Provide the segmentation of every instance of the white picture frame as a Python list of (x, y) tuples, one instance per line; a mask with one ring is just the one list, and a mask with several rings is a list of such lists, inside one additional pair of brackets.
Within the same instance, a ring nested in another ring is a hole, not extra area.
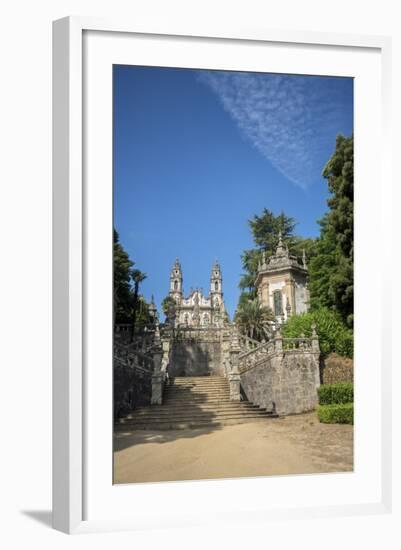
[[(391, 195), (391, 176), (389, 134), (391, 115), (390, 107), (391, 91), (391, 40), (386, 37), (360, 36), (306, 32), (295, 32), (258, 29), (203, 29), (174, 26), (147, 28), (121, 21), (107, 21), (84, 17), (69, 17), (54, 22), (53, 45), (53, 337), (53, 524), (55, 528), (68, 533), (123, 529), (136, 529), (153, 526), (155, 516), (159, 525), (188, 525), (212, 520), (196, 518), (196, 506), (193, 514), (185, 513), (187, 506), (181, 506), (181, 512), (175, 520), (166, 513), (163, 518), (151, 504), (147, 507), (146, 498), (154, 499), (175, 490), (180, 493), (179, 500), (205, 499), (212, 490), (227, 490), (227, 499), (234, 503), (220, 515), (215, 515), (214, 521), (263, 520), (280, 517), (311, 517), (315, 515), (345, 515), (388, 512), (391, 508), (391, 468), (390, 451), (391, 415), (391, 364), (389, 334), (380, 322), (369, 329), (365, 326), (360, 332), (367, 343), (376, 332), (377, 346), (372, 356), (380, 359), (380, 364), (373, 366), (375, 379), (371, 392), (376, 392), (380, 422), (372, 432), (378, 452), (375, 472), (380, 478), (374, 492), (381, 497), (372, 498), (367, 494), (359, 500), (355, 496), (343, 502), (335, 499), (318, 506), (295, 499), (292, 506), (279, 505), (265, 510), (261, 504), (255, 504), (256, 514), (237, 510), (232, 496), (242, 491), (256, 491), (262, 480), (231, 480), (224, 485), (220, 482), (198, 482), (170, 484), (143, 484), (137, 489), (144, 500), (142, 515), (108, 516), (102, 511), (95, 517), (88, 517), (88, 474), (96, 479), (95, 467), (84, 458), (89, 448), (90, 418), (87, 407), (88, 383), (87, 326), (84, 318), (90, 314), (85, 303), (88, 287), (85, 272), (88, 266), (88, 246), (92, 241), (87, 237), (88, 223), (85, 202), (92, 198), (85, 188), (84, 181), (87, 176), (84, 156), (88, 151), (83, 132), (86, 106), (84, 89), (86, 74), (82, 63), (86, 54), (84, 33), (107, 35), (108, 44), (129, 37), (145, 37), (148, 42), (168, 38), (207, 44), (211, 50), (216, 43), (283, 45), (301, 50), (303, 57), (318, 47), (333, 48), (347, 56), (362, 50), (374, 52), (380, 67), (380, 83), (380, 117), (377, 121), (381, 130), (379, 136), (381, 154), (377, 168), (381, 185), (378, 191), (383, 199), (380, 208), (381, 225), (377, 230), (377, 242), (383, 245), (378, 252), (383, 268), (376, 283), (381, 293), (374, 305), (380, 308), (381, 317), (390, 310), (391, 296), (386, 291), (390, 253), (388, 244), (383, 238), (389, 229), (386, 211)], [(372, 203), (361, 201), (360, 220), (364, 220), (364, 210), (369, 209)], [(132, 488), (125, 486), (119, 494), (122, 500)], [(360, 393), (361, 410), (369, 404)], [(276, 478), (273, 482), (278, 489), (283, 480)], [(360, 176), (363, 171), (364, 159), (360, 159)], [(194, 497), (190, 495), (194, 485), (198, 494)], [(363, 245), (358, 260), (363, 263)], [(155, 48), (151, 55), (159, 55)]]

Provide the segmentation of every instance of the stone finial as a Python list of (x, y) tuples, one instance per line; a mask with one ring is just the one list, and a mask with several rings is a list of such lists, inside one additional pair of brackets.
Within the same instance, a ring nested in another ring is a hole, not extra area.
[(311, 326), (312, 332), (312, 337), (317, 337), (316, 324), (314, 321)]
[(264, 267), (266, 264), (266, 255), (265, 250), (263, 250), (262, 255), (262, 263)]
[(288, 251), (287, 247), (283, 245), (282, 231), (280, 231), (278, 237), (278, 246), (277, 246), (275, 255), (279, 257), (288, 255)]
[(149, 312), (152, 317), (155, 318), (157, 317), (157, 308), (154, 301), (154, 296), (152, 293), (151, 300), (151, 301), (149, 305)]

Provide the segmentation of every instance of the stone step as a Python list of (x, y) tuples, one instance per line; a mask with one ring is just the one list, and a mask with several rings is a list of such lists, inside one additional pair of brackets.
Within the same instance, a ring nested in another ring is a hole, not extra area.
[(260, 416), (231, 419), (227, 419), (223, 421), (219, 420), (207, 421), (197, 420), (181, 422), (173, 422), (169, 421), (161, 422), (146, 422), (148, 421), (134, 423), (125, 425), (121, 424), (117, 426), (116, 431), (120, 432), (129, 433), (134, 430), (145, 430), (152, 431), (189, 429), (196, 428), (216, 428), (227, 425), (233, 425), (247, 423), (272, 421), (279, 416), (275, 415), (270, 415), (268, 416)]
[(181, 410), (187, 410), (191, 408), (198, 410), (219, 410), (244, 408), (247, 409), (259, 409), (258, 405), (254, 405), (254, 404), (247, 401), (243, 401), (240, 403), (233, 401), (228, 402), (230, 403), (202, 403), (196, 404), (191, 402), (189, 403), (179, 403), (171, 402), (170, 404), (146, 406), (137, 408), (132, 412), (147, 410), (169, 411), (177, 409)]
[(165, 405), (169, 405), (173, 403), (184, 404), (194, 403), (195, 404), (211, 404), (228, 403), (232, 403), (229, 397), (225, 398), (197, 398), (189, 400), (184, 398), (180, 398), (172, 399), (166, 398), (162, 401)]
[(189, 378), (189, 376), (185, 376), (182, 378), (173, 377), (169, 379), (171, 384), (206, 384), (204, 385), (211, 384), (220, 384), (223, 382), (227, 382), (227, 378), (224, 378), (224, 376), (217, 376), (213, 377), (209, 376), (201, 376), (198, 378)]
[(196, 385), (191, 386), (177, 385), (171, 384), (173, 385), (166, 385), (166, 390), (187, 391), (203, 391), (224, 390), (229, 388), (228, 384), (224, 384), (206, 386)]
[(278, 417), (275, 413), (268, 411), (249, 402), (231, 402), (228, 382), (224, 377), (214, 376), (207, 377), (176, 377), (170, 380), (165, 388), (162, 405), (142, 407), (135, 410), (117, 424), (117, 430), (122, 431), (128, 431), (137, 429), (152, 430), (185, 429), (185, 428), (222, 426), (228, 424), (235, 424), (247, 422), (264, 421)]
[(201, 392), (222, 391), (228, 391), (229, 389), (228, 385), (221, 386), (205, 387), (194, 387), (196, 386), (190, 387), (178, 386), (170, 385), (172, 386), (167, 386), (165, 387), (165, 391), (179, 392), (184, 392), (188, 393), (193, 392)]
[(187, 391), (175, 390), (173, 391), (169, 389), (164, 392), (164, 395), (170, 395), (176, 397), (196, 397), (200, 396), (202, 397), (206, 395), (215, 396), (215, 395), (219, 396), (219, 395), (223, 396), (230, 395), (230, 393), (228, 390), (224, 390), (194, 391)]
[(228, 388), (228, 383), (221, 383), (217, 384), (211, 384), (207, 385), (201, 384), (193, 384), (189, 385), (179, 384), (167, 384), (166, 387), (167, 389), (171, 389), (188, 390), (186, 391), (193, 390), (204, 390), (219, 389)]
[(228, 388), (228, 383), (222, 384), (211, 384), (207, 385), (201, 384), (167, 384), (165, 389), (183, 390), (181, 391), (202, 390), (206, 391), (211, 390), (219, 390)]
[(121, 423), (129, 423), (134, 422), (140, 419), (142, 420), (145, 418), (151, 419), (170, 420), (179, 419), (181, 420), (197, 418), (213, 419), (218, 418), (224, 419), (225, 418), (235, 418), (247, 416), (271, 416), (272, 413), (262, 410), (237, 410), (239, 411), (216, 412), (209, 411), (189, 412), (177, 412), (167, 415), (161, 413), (157, 411), (149, 411), (143, 414), (132, 414), (121, 420)]
[(196, 382), (204, 380), (225, 380), (224, 376), (214, 376), (206, 375), (204, 376), (173, 376), (172, 375), (171, 380), (176, 380), (179, 382), (189, 382), (194, 381)]
[(125, 422), (121, 422), (120, 425), (127, 426), (134, 426), (138, 424), (146, 424), (149, 426), (153, 424), (175, 424), (187, 422), (191, 423), (198, 422), (217, 422), (224, 423), (228, 421), (252, 419), (261, 418), (268, 419), (272, 418), (272, 415), (264, 414), (252, 414), (245, 416), (178, 416), (170, 418), (161, 418), (153, 417), (149, 418), (145, 416), (140, 418), (136, 418)]
[(220, 413), (216, 414), (185, 414), (187, 415), (179, 414), (167, 416), (159, 415), (138, 415), (131, 418), (122, 419), (120, 424), (134, 424), (147, 421), (152, 422), (191, 422), (195, 420), (207, 420), (211, 422), (227, 420), (233, 420), (241, 418), (255, 418), (262, 417), (269, 418), (274, 415), (265, 411), (251, 411), (247, 414), (241, 413), (228, 413), (224, 414)]
[(257, 413), (266, 413), (267, 411), (263, 409), (259, 409), (254, 409), (209, 410), (198, 410), (194, 409), (161, 411), (162, 410), (149, 410), (135, 411), (126, 416), (123, 420), (127, 421), (146, 416), (151, 417), (168, 417), (187, 416), (189, 417), (202, 415), (205, 416), (228, 416), (247, 415)]

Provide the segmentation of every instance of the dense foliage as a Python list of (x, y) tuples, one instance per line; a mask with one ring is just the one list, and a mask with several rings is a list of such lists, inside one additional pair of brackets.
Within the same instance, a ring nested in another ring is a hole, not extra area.
[(261, 307), (259, 302), (256, 298), (254, 299), (243, 298), (239, 304), (234, 319), (240, 331), (245, 335), (253, 339), (261, 341), (262, 339), (266, 339), (270, 336), (269, 324), (274, 318), (273, 312), (269, 309), (264, 307)]
[(170, 296), (168, 294), (163, 300), (161, 305), (163, 313), (167, 317), (171, 307), (175, 308), (176, 304), (174, 299)]
[(322, 353), (327, 354), (331, 352), (335, 352), (342, 356), (353, 357), (353, 333), (344, 323), (339, 313), (326, 308), (322, 308), (299, 315), (292, 316), (283, 326), (282, 333), (284, 337), (299, 338), (303, 336), (310, 337), (312, 333), (312, 324), (316, 324), (317, 331), (319, 338), (319, 343)]
[(354, 424), (354, 418), (353, 403), (346, 403), (344, 404), (318, 405), (317, 414), (320, 422), (325, 423)]
[(321, 233), (316, 246), (316, 254), (310, 263), (310, 281), (311, 307), (315, 309), (325, 307), (337, 310), (349, 327), (353, 327), (353, 137), (347, 138), (339, 134), (337, 138), (335, 152), (324, 168), (323, 175), (328, 181), (329, 190), (331, 195), (328, 201), (329, 210), (320, 221)]
[(322, 385), (318, 388), (318, 392), (319, 404), (322, 405), (340, 404), (349, 403), (353, 402), (353, 382), (341, 382), (334, 384), (326, 384)]
[(141, 331), (144, 327), (151, 322), (148, 305), (144, 299), (139, 293), (139, 288), (141, 283), (147, 276), (138, 269), (133, 268), (134, 264), (120, 242), (118, 233), (114, 229), (113, 256), (113, 280), (114, 290), (113, 294), (114, 302), (114, 319), (115, 323), (129, 323), (132, 327), (132, 335), (137, 331)]
[(278, 244), (278, 238), (280, 231), (286, 245), (288, 246), (290, 253), (300, 258), (302, 257), (302, 252), (304, 248), (308, 258), (312, 257), (314, 253), (314, 239), (304, 239), (294, 234), (294, 230), (296, 223), (294, 219), (286, 215), (282, 211), (278, 216), (269, 210), (264, 208), (260, 216), (256, 215), (248, 222), (256, 247), (251, 249), (245, 250), (242, 255), (243, 273), (240, 280), (239, 287), (243, 291), (241, 296), (245, 295), (247, 298), (252, 299), (256, 298), (255, 280), (256, 279), (258, 263), (262, 258), (262, 252), (267, 259), (274, 253)]
[(119, 236), (116, 230), (114, 230), (113, 247), (113, 272), (114, 294), (114, 312), (115, 322), (129, 322), (131, 307), (131, 270), (134, 264), (130, 259), (128, 254), (119, 241)]

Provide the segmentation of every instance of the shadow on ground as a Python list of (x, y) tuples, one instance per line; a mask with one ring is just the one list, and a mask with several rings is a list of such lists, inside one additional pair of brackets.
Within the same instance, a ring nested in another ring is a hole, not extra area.
[(26, 516), (32, 519), (41, 524), (51, 528), (52, 526), (52, 511), (50, 510), (22, 510), (21, 513)]
[(188, 439), (211, 433), (222, 429), (222, 426), (212, 426), (207, 427), (182, 429), (178, 430), (159, 430), (155, 431), (145, 430), (127, 430), (125, 433), (122, 428), (114, 434), (114, 451), (117, 452), (136, 445), (148, 443), (158, 443), (160, 444), (167, 443), (181, 439)]

